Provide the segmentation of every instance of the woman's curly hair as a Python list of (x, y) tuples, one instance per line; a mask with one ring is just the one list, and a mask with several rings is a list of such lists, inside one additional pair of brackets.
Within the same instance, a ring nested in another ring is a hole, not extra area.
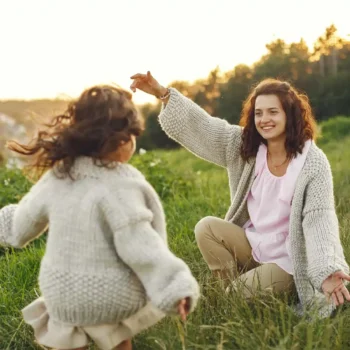
[(316, 122), (312, 112), (308, 97), (304, 94), (300, 93), (287, 82), (274, 79), (265, 79), (252, 89), (251, 93), (244, 102), (240, 122), (239, 124), (243, 127), (241, 153), (242, 158), (247, 161), (251, 158), (256, 156), (260, 144), (267, 142), (258, 132), (255, 125), (255, 104), (256, 100), (259, 95), (276, 95), (280, 101), (287, 118), (286, 125), (286, 137), (285, 146), (287, 153), (287, 157), (290, 159), (301, 153), (305, 143), (309, 139), (316, 139)]
[[(132, 100), (132, 94), (123, 89), (115, 86), (102, 85), (92, 87), (84, 91), (78, 99), (70, 103), (64, 113), (53, 118), (52, 122), (46, 126), (47, 130), (40, 130), (30, 144), (24, 145), (14, 141), (8, 142), (7, 147), (11, 150), (25, 156), (34, 156), (34, 162), (31, 166), (40, 174), (56, 165), (60, 173), (69, 174), (76, 158), (83, 156), (91, 157), (97, 160), (105, 160), (109, 154), (116, 151), (121, 144), (130, 141), (131, 135), (138, 136), (144, 131), (143, 121)], [(102, 164), (108, 166), (108, 160)]]

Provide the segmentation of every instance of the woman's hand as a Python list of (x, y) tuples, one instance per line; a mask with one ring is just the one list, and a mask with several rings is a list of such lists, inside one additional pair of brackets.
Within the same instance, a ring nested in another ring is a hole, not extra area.
[(187, 315), (189, 314), (190, 306), (190, 298), (189, 297), (182, 299), (178, 304), (178, 312), (182, 320), (182, 321), (186, 321)]
[(322, 289), (324, 293), (328, 298), (332, 297), (333, 301), (337, 306), (343, 304), (345, 299), (350, 302), (350, 294), (344, 284), (343, 280), (347, 280), (350, 281), (350, 276), (346, 274), (342, 271), (338, 271), (331, 275), (324, 281), (322, 285)]
[(136, 74), (130, 77), (133, 79), (132, 85), (131, 83), (130, 89), (135, 93), (137, 88), (138, 89), (144, 92), (152, 95), (157, 97), (162, 96), (166, 94), (168, 90), (166, 88), (159, 84), (157, 80), (153, 77), (149, 71), (148, 70), (147, 74)]

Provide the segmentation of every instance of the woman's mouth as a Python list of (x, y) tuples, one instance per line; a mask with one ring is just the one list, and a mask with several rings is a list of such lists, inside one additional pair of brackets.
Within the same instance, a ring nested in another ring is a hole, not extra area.
[(261, 127), (261, 128), (264, 132), (268, 132), (272, 130), (275, 126), (263, 126), (265, 127)]

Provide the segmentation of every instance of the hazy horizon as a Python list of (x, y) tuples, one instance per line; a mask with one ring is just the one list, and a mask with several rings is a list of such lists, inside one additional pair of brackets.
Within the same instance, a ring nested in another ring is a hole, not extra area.
[[(10, 3), (0, 3), (0, 33), (2, 53), (0, 71), (0, 100), (25, 100), (53, 98), (65, 96), (76, 97), (87, 87), (101, 83), (116, 83), (127, 89), (131, 82), (129, 78), (134, 73), (150, 70), (161, 83), (166, 85), (175, 80), (193, 81), (207, 76), (211, 70), (218, 66), (222, 72), (231, 70), (239, 63), (253, 65), (266, 51), (265, 45), (275, 39), (280, 38), (289, 43), (304, 39), (310, 48), (333, 22), (341, 36), (346, 37), (350, 32), (350, 22), (346, 16), (350, 11), (350, 0), (333, 0), (330, 7), (328, 1), (309, 1), (295, 0), (289, 9), (287, 3), (275, 0), (240, 2), (218, 0), (215, 4), (211, 1), (170, 1), (150, 0), (146, 2), (138, 0), (123, 3), (107, 0), (74, 1), (40, 0), (24, 1), (15, 0)], [(136, 103), (150, 102), (153, 98), (139, 92), (134, 97)]]

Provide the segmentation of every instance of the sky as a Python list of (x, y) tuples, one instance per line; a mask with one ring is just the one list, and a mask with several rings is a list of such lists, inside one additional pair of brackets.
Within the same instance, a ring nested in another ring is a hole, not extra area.
[[(222, 71), (232, 70), (235, 65), (242, 63), (250, 65), (259, 59), (266, 51), (265, 44), (280, 37), (289, 43), (298, 41), (303, 37), (311, 48), (316, 39), (325, 32), (326, 27), (334, 23), (343, 37), (350, 35), (350, 0), (239, 0), (62, 0), (0, 0), (0, 100), (14, 98), (18, 99), (53, 98), (60, 96), (76, 97), (86, 88), (98, 83), (116, 83), (125, 88), (129, 88), (131, 75), (149, 70), (161, 84), (167, 85), (176, 80), (193, 80), (206, 77), (217, 65)], [(137, 92), (134, 98), (137, 103), (152, 102), (152, 98), (141, 92)]]

